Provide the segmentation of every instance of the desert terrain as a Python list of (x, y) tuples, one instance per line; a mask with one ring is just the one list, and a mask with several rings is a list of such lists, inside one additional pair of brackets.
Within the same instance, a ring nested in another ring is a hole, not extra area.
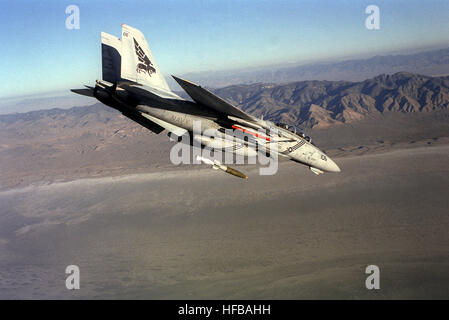
[[(0, 191), (0, 298), (63, 299), (83, 298), (192, 299), (280, 299), (339, 298), (346, 299), (449, 298), (449, 217), (448, 212), (449, 144), (426, 144), (419, 147), (336, 157), (342, 173), (315, 176), (306, 167), (283, 161), (276, 176), (259, 176), (256, 167), (243, 167), (251, 178), (243, 180), (205, 168), (193, 168), (94, 178), (31, 185)], [(65, 288), (65, 267), (71, 264), (79, 265), (81, 274), (81, 290), (70, 291)], [(365, 267), (372, 264), (378, 265), (381, 271), (381, 289), (370, 291), (365, 288)]]

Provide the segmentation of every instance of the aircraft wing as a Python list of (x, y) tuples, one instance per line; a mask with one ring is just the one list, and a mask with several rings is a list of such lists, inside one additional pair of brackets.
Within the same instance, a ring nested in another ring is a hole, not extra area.
[(252, 121), (257, 120), (252, 116), (246, 113), (205, 89), (200, 86), (189, 81), (172, 76), (178, 83), (189, 95), (194, 101), (207, 107), (214, 109), (214, 110), (227, 115), (237, 117), (245, 120)]
[(145, 113), (141, 113), (142, 116), (159, 126), (173, 134), (179, 137), (183, 136), (184, 134), (188, 132), (187, 130), (179, 127), (167, 122), (152, 116)]

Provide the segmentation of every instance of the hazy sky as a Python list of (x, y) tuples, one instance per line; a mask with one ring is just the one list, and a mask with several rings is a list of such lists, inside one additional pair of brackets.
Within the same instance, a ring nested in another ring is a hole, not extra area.
[[(449, 1), (415, 1), (411, 0), (363, 1), (322, 0), (298, 1), (279, 0), (273, 1), (250, 0), (168, 1), (78, 1), (0, 1), (0, 31), (2, 40), (0, 66), (2, 81), (0, 92), (1, 97), (59, 90), (88, 84), (101, 77), (100, 42), (100, 30), (120, 36), (122, 21), (143, 31), (163, 72), (167, 74), (179, 74), (208, 70), (219, 70), (333, 58), (384, 53), (407, 49), (449, 45)], [(370, 3), (380, 7), (380, 30), (373, 31), (365, 29), (365, 9)], [(67, 30), (65, 25), (66, 16), (65, 9), (70, 3), (80, 7), (80, 30)]]

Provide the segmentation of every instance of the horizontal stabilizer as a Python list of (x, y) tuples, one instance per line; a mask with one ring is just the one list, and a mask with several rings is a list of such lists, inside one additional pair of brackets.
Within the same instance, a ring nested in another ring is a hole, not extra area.
[(245, 120), (254, 121), (255, 118), (239, 109), (207, 90), (198, 85), (186, 80), (181, 79), (174, 76), (173, 77), (178, 83), (189, 95), (194, 101), (207, 107), (214, 109), (214, 110), (224, 114), (240, 118)]
[(93, 92), (91, 89), (85, 88), (87, 89), (71, 89), (72, 92), (82, 95), (92, 97), (94, 97)]

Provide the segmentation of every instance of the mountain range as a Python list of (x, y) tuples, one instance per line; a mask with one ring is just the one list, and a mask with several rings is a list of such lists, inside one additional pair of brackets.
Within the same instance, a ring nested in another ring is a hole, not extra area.
[(277, 85), (273, 84), (262, 84), (236, 85), (214, 90), (216, 94), (257, 117), (263, 116), (268, 119), (278, 122), (284, 122), (304, 128), (324, 127), (357, 121), (367, 117), (394, 112), (408, 113), (413, 112), (427, 112), (448, 110), (449, 102), (449, 77), (433, 77), (409, 73), (401, 72), (391, 75), (382, 75), (360, 82), (338, 81), (303, 81)]
[[(245, 111), (257, 117), (261, 117), (276, 122), (283, 122), (303, 128), (320, 128), (352, 122), (388, 113), (425, 113), (437, 111), (447, 111), (449, 106), (449, 76), (435, 77), (402, 72), (391, 75), (382, 74), (371, 79), (358, 82), (342, 81), (302, 81), (283, 84), (263, 84), (235, 85), (211, 90), (216, 94)], [(54, 109), (4, 115), (0, 115), (0, 123), (43, 119), (49, 117), (55, 121), (51, 126), (58, 125), (57, 121), (71, 117), (74, 122), (76, 118), (84, 119), (88, 116), (95, 117), (95, 121), (107, 121), (119, 115), (113, 110), (97, 104), (89, 107), (76, 107), (66, 110)], [(64, 122), (64, 126), (73, 126), (73, 124)]]

